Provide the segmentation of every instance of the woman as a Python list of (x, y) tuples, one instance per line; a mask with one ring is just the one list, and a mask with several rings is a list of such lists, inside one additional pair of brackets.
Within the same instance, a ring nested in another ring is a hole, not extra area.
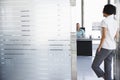
[[(116, 48), (116, 45), (115, 38), (117, 38), (118, 34), (118, 26), (117, 21), (116, 21), (114, 16), (116, 13), (116, 7), (110, 4), (106, 4), (108, 5), (105, 5), (103, 11), (103, 16), (106, 18), (101, 22), (102, 36), (100, 43), (96, 52), (96, 55), (93, 62), (92, 67), (92, 68), (98, 77), (103, 77), (104, 79), (105, 80), (112, 80), (111, 75), (111, 67), (112, 59), (114, 52)], [(104, 72), (100, 67), (100, 66), (103, 61), (104, 61)]]

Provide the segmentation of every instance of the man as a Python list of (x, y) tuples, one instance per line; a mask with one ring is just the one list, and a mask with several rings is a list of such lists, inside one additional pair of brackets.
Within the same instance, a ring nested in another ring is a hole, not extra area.
[[(116, 13), (116, 7), (110, 4), (106, 4), (108, 5), (105, 5), (103, 11), (103, 16), (106, 18), (101, 22), (102, 36), (100, 43), (96, 52), (96, 55), (92, 64), (92, 68), (98, 77), (103, 77), (104, 79), (105, 80), (112, 80), (111, 75), (111, 67), (112, 59), (114, 52), (116, 48), (116, 44), (115, 39), (117, 38), (118, 34), (118, 28), (119, 28), (116, 19), (115, 21), (115, 17), (114, 17)], [(104, 61), (104, 72), (100, 67), (100, 66), (103, 61)]]
[(77, 38), (84, 38), (85, 37), (85, 33), (84, 29), (81, 28), (79, 23), (76, 23), (76, 28), (77, 34)]

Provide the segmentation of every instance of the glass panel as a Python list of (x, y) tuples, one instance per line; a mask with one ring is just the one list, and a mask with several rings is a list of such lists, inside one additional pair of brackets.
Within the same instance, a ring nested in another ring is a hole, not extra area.
[[(114, 58), (114, 76), (115, 80), (120, 80), (120, 36), (119, 34), (119, 39), (117, 43), (118, 48), (117, 46), (116, 54)], [(115, 3), (117, 7), (117, 19), (120, 27), (120, 0), (115, 0), (116, 3)], [(120, 35), (120, 32), (119, 33)]]
[(70, 10), (70, 4), (69, 0), (0, 0), (0, 80), (71, 80), (71, 58), (70, 54), (71, 54), (70, 48), (71, 50), (70, 43), (70, 33), (71, 27), (70, 23), (71, 19)]

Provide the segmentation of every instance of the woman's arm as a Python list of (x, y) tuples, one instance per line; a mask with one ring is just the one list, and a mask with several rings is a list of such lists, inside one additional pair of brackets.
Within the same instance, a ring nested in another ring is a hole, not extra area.
[(101, 49), (103, 44), (106, 37), (107, 29), (108, 28), (102, 27), (102, 35), (98, 49), (98, 53)]

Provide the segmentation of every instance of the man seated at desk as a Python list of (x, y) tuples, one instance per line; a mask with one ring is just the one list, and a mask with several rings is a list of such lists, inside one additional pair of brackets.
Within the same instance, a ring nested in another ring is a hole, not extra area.
[(81, 27), (80, 29), (80, 24), (78, 22), (76, 25), (77, 34), (77, 38), (85, 38), (85, 28)]
[(77, 36), (77, 56), (92, 56), (92, 39), (85, 38), (85, 28), (83, 27), (80, 28), (80, 24), (78, 22), (76, 25), (77, 34), (76, 32)]

